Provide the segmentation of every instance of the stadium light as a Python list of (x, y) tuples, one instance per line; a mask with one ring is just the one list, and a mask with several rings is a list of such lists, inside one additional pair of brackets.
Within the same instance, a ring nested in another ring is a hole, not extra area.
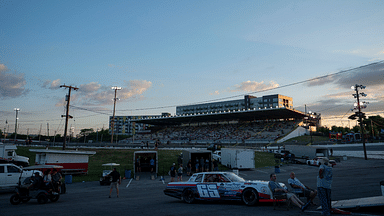
[(14, 108), (15, 113), (16, 112), (15, 127), (15, 138), (14, 136), (15, 143), (16, 145), (17, 131), (17, 127), (18, 113), (20, 110), (19, 108)]

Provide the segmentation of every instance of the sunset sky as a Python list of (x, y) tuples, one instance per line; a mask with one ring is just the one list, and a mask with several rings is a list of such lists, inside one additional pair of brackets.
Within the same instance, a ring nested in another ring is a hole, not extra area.
[(72, 91), (70, 114), (75, 117), (68, 122), (78, 133), (80, 129), (87, 128), (99, 129), (108, 127), (108, 119), (112, 114), (114, 92), (112, 86), (123, 87), (117, 93), (116, 115), (158, 115), (163, 112), (176, 113), (176, 106), (231, 99), (241, 99), (247, 94), (259, 97), (272, 94), (286, 95), (293, 98), (295, 109), (303, 111), (306, 104), (308, 110), (321, 113), (324, 126), (336, 125), (345, 126), (356, 124), (347, 120), (354, 102), (352, 86), (359, 83), (368, 87), (363, 91), (368, 96), (362, 100), (370, 103), (364, 111), (369, 115), (384, 115), (384, 2), (363, 0), (317, 1), (261, 1), (256, 0), (244, 1), (213, 0), (205, 1), (128, 1), (100, 1), (92, 0), (44, 1), (0, 0), (0, 130), (9, 127), (9, 132), (13, 133), (15, 125), (15, 108), (20, 108), (18, 133), (38, 134), (41, 128), (43, 134), (47, 134), (47, 123), (51, 134), (64, 134), (65, 95), (69, 92), (62, 85), (78, 87), (79, 91)]

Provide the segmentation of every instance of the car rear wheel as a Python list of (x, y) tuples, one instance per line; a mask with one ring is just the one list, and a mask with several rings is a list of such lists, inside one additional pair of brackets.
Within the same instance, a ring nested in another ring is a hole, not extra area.
[(187, 189), (183, 191), (182, 196), (182, 197), (184, 201), (185, 202), (189, 204), (193, 203), (195, 200), (194, 194), (192, 190), (191, 189)]
[(11, 196), (10, 201), (12, 205), (16, 205), (20, 204), (21, 200), (19, 195), (17, 194), (15, 194)]
[(242, 199), (245, 204), (249, 206), (255, 205), (258, 201), (258, 194), (256, 190), (252, 188), (247, 188), (243, 191), (242, 195)]

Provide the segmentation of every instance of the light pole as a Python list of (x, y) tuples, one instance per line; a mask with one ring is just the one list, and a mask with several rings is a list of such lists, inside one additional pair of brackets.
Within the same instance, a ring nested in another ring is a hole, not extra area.
[(116, 98), (117, 92), (117, 90), (121, 90), (123, 88), (115, 86), (110, 88), (115, 91), (114, 96), (114, 100), (113, 98), (114, 102), (113, 115), (111, 125), (111, 144), (113, 144), (114, 127), (115, 111), (116, 104), (116, 100), (118, 100), (118, 98)]
[(363, 142), (364, 156), (365, 160), (367, 160), (367, 156), (365, 142), (365, 137), (363, 121), (363, 116), (365, 117), (364, 113), (361, 112), (361, 106), (359, 98), (359, 94), (360, 95), (364, 97), (367, 96), (366, 94), (362, 92), (360, 93), (358, 92), (358, 88), (363, 89), (367, 88), (366, 87), (366, 86), (356, 84), (356, 85), (350, 88), (356, 91), (356, 94), (352, 94), (356, 99), (357, 97), (357, 106), (358, 110), (357, 114), (360, 122), (360, 128), (362, 136)]
[(17, 131), (17, 127), (18, 113), (20, 110), (19, 108), (14, 108), (14, 110), (16, 113), (15, 128), (15, 138), (14, 136), (15, 141), (14, 141), (16, 145)]

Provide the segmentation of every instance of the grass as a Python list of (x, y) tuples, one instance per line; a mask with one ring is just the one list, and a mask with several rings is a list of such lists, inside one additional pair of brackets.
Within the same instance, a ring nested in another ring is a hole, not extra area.
[[(124, 176), (124, 170), (131, 170), (133, 174), (133, 153), (138, 150), (124, 149), (77, 149), (80, 151), (94, 151), (97, 153), (94, 155), (89, 157), (88, 171), (88, 175), (79, 175), (73, 176), (72, 180), (73, 182), (92, 181), (98, 181), (101, 175), (102, 171), (105, 167), (102, 167), (102, 164), (109, 163), (117, 163), (121, 166), (117, 168), (122, 176)], [(177, 163), (177, 159), (182, 151), (180, 150), (158, 150), (158, 175), (167, 175), (169, 169), (173, 163)], [(255, 167), (257, 168), (269, 166), (274, 166), (274, 154), (265, 152), (255, 152)], [(18, 155), (25, 156), (30, 158), (30, 165), (33, 165), (35, 162), (35, 153), (28, 150), (31, 149), (43, 149), (43, 147), (30, 147), (18, 146), (17, 153)], [(219, 165), (219, 170), (225, 171), (230, 169), (220, 164)], [(62, 148), (49, 148), (51, 149), (60, 150)]]
[(275, 164), (275, 162), (274, 153), (264, 152), (255, 152), (255, 168), (260, 168), (270, 166), (274, 166)]

